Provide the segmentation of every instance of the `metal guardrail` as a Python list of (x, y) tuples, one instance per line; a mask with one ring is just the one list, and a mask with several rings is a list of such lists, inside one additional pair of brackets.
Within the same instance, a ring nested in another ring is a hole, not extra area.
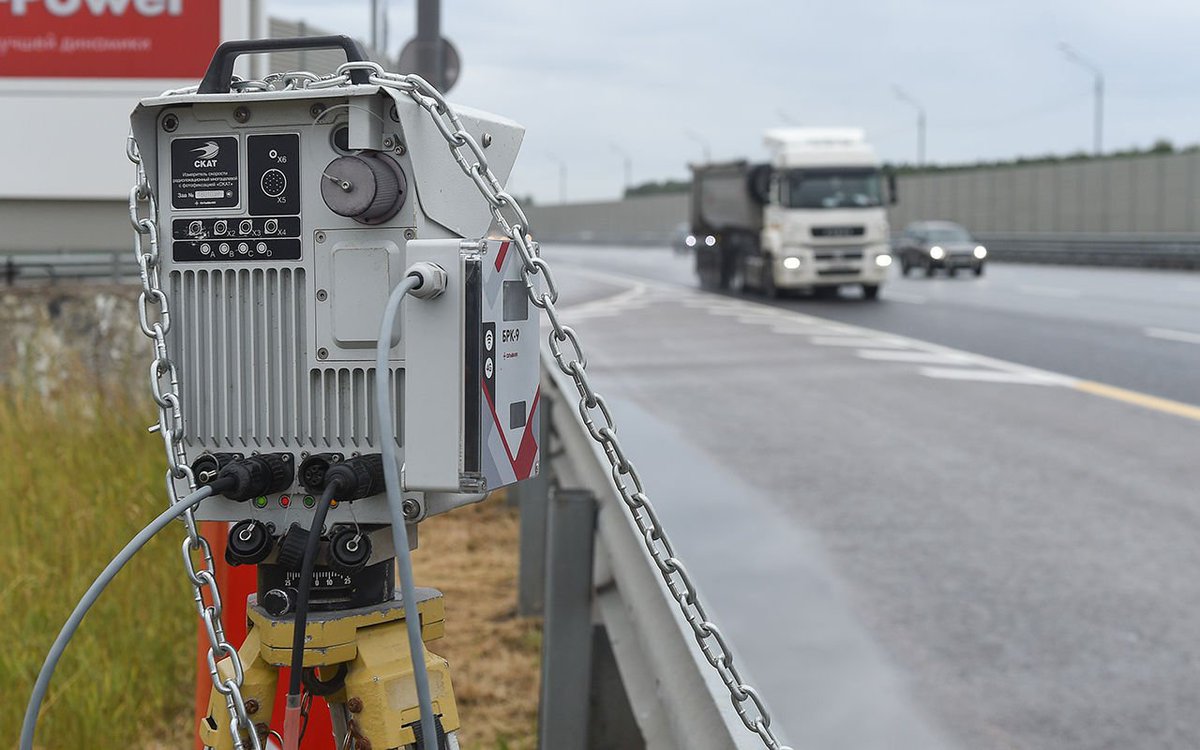
[(0, 254), (0, 277), (5, 285), (10, 285), (26, 280), (56, 281), (71, 279), (105, 279), (117, 282), (137, 278), (138, 267), (131, 251), (106, 252), (40, 253)]
[[(1188, 234), (1046, 233), (976, 233), (976, 238), (988, 247), (991, 260), (998, 262), (1040, 263), (1065, 265), (1108, 266), (1200, 270), (1200, 236)], [(55, 281), (73, 279), (104, 279), (122, 281), (137, 278), (137, 265), (129, 251), (81, 252), (0, 254), (0, 283), (9, 285), (26, 280)], [(543, 241), (582, 244), (653, 246), (669, 245), (671, 238), (670, 232), (629, 231), (614, 229), (605, 231), (579, 231), (559, 236), (543, 236)]]
[(527, 614), (544, 608), (541, 750), (580, 750), (604, 747), (656, 750), (721, 750), (762, 747), (736, 716), (726, 689), (697, 650), (694, 635), (680, 613), (613, 484), (606, 458), (579, 418), (575, 386), (559, 372), (543, 344), (541, 405), (543, 434), (541, 476), (510, 489), (521, 509), (522, 548), (519, 610)]
[[(974, 236), (988, 247), (991, 260), (1001, 262), (1041, 263), (1066, 265), (1111, 266), (1200, 270), (1200, 235), (1086, 233), (979, 233)], [(552, 235), (543, 232), (540, 236), (543, 242), (644, 246), (664, 246), (671, 242), (670, 232), (633, 232), (615, 228), (610, 230), (582, 231)]]
[(975, 237), (988, 247), (990, 258), (995, 261), (1076, 265), (1138, 267), (1200, 270), (1200, 237), (1195, 235), (1090, 233), (980, 233)]

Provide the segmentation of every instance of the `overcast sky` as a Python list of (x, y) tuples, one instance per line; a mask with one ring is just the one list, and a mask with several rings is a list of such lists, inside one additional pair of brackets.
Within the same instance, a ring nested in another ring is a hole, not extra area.
[[(1058, 51), (1059, 42), (1068, 42), (1105, 74), (1104, 148), (1146, 146), (1162, 136), (1182, 145), (1200, 141), (1200, 45), (1196, 41), (1200, 4), (1194, 0), (672, 0), (444, 0), (442, 31), (460, 50), (464, 69), (450, 99), (516, 119), (528, 129), (510, 188), (519, 195), (532, 194), (540, 202), (558, 202), (560, 157), (567, 165), (567, 197), (570, 202), (616, 197), (623, 184), (622, 148), (632, 156), (633, 182), (687, 176), (687, 162), (701, 160), (706, 140), (714, 158), (762, 157), (761, 131), (776, 125), (861, 126), (887, 161), (914, 161), (916, 154), (916, 109), (895, 97), (896, 84), (924, 104), (928, 118), (927, 160), (943, 163), (1092, 149), (1093, 75)], [(369, 0), (268, 0), (269, 14), (366, 38)], [(392, 53), (415, 33), (415, 0), (389, 0)]]

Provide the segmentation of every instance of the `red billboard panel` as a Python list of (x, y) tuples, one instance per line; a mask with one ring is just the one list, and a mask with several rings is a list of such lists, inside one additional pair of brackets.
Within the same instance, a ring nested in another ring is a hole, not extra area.
[(220, 39), (221, 0), (0, 0), (0, 77), (99, 78), (201, 78)]

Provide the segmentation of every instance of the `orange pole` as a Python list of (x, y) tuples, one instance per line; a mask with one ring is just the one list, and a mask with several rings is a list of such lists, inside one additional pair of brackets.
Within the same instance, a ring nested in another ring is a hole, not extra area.
[[(224, 559), (229, 524), (221, 522), (203, 522), (200, 531), (209, 542), (214, 559), (216, 580), (222, 597), (223, 609), (222, 622), (227, 640), (238, 647), (245, 640), (247, 629), (246, 598), (257, 591), (256, 567), (252, 566), (229, 566)], [(195, 688), (194, 750), (203, 750), (198, 733), (199, 722), (207, 716), (212, 684), (207, 662), (208, 642), (203, 625), (197, 624), (197, 662)], [(334, 750), (331, 721), (324, 699), (314, 698), (301, 749), (306, 750)], [(281, 669), (278, 692), (272, 714), (271, 727), (278, 730), (282, 728), (284, 702), (288, 675), (288, 669)]]

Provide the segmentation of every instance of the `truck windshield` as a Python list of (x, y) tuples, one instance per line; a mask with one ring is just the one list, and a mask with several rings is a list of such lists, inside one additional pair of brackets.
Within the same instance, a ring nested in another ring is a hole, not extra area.
[(882, 196), (880, 174), (876, 169), (805, 169), (788, 171), (781, 177), (780, 198), (782, 206), (793, 208), (839, 208), (874, 207), (882, 205)]

